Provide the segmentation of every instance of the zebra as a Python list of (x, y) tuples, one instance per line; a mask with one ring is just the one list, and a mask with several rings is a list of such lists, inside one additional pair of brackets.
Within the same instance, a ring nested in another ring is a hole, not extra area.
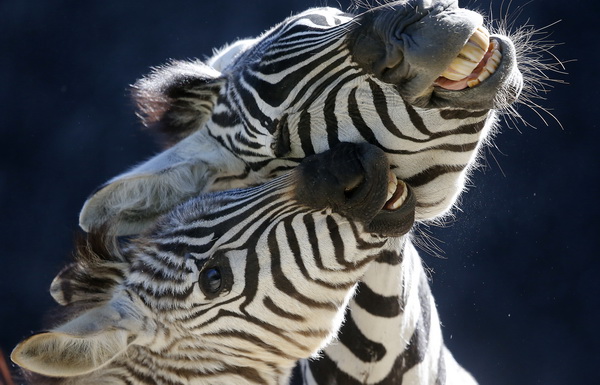
[(425, 221), (437, 218), (450, 211), (464, 187), (466, 178), (480, 148), (494, 126), (499, 111), (508, 108), (520, 95), (525, 83), (517, 59), (517, 50), (509, 37), (488, 32), (480, 14), (459, 7), (456, 0), (404, 0), (376, 7), (356, 16), (331, 8), (315, 8), (291, 17), (254, 39), (240, 40), (205, 61), (173, 62), (161, 67), (134, 85), (134, 92), (144, 124), (165, 135), (171, 147), (148, 161), (106, 183), (86, 201), (80, 215), (80, 224), (84, 231), (112, 220), (116, 234), (134, 234), (149, 226), (157, 216), (200, 191), (225, 189), (258, 184), (294, 167), (306, 156), (324, 151), (339, 142), (369, 142), (382, 148), (388, 155), (397, 176), (412, 185), (418, 200), (417, 220)]
[[(340, 142), (369, 142), (385, 151), (394, 175), (412, 187), (416, 198), (415, 218), (419, 222), (436, 221), (451, 213), (484, 143), (492, 136), (500, 113), (531, 97), (531, 90), (539, 81), (521, 58), (529, 48), (526, 33), (512, 39), (502, 34), (490, 34), (480, 14), (460, 8), (454, 0), (406, 0), (384, 4), (355, 15), (331, 8), (314, 8), (291, 17), (256, 38), (240, 40), (217, 52), (206, 61), (170, 62), (136, 83), (133, 90), (143, 123), (164, 136), (168, 149), (146, 162), (110, 180), (89, 197), (80, 213), (80, 226), (88, 231), (110, 222), (114, 234), (134, 234), (150, 226), (159, 215), (196, 193), (260, 184), (296, 167), (304, 157), (330, 149)], [(298, 361), (292, 382), (306, 384), (428, 383), (469, 384), (476, 381), (458, 365), (444, 345), (434, 304), (414, 243), (409, 238), (400, 255), (373, 262), (362, 277), (355, 296), (349, 301), (347, 316), (336, 341), (326, 347), (317, 359)]]
[(409, 188), (392, 174), (384, 152), (369, 144), (342, 143), (331, 150), (307, 158), (294, 170), (262, 185), (202, 195), (180, 205), (158, 220), (155, 226), (143, 234), (120, 244), (100, 232), (82, 239), (77, 246), (77, 260), (63, 269), (51, 284), (51, 294), (60, 305), (65, 321), (49, 331), (33, 335), (18, 345), (11, 355), (14, 362), (35, 373), (31, 384), (171, 384), (287, 384), (290, 372), (297, 360), (314, 354), (334, 335), (340, 324), (347, 301), (370, 262), (402, 250), (406, 242), (402, 236), (410, 230), (414, 220), (415, 199)]

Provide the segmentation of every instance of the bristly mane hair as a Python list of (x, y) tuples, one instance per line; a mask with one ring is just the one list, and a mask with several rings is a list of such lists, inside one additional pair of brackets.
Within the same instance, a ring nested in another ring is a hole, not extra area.
[(70, 263), (60, 271), (52, 283), (50, 289), (50, 293), (60, 306), (55, 312), (53, 323), (63, 323), (89, 309), (109, 300), (112, 296), (113, 289), (124, 280), (129, 263), (128, 258), (116, 237), (110, 235), (104, 226), (103, 228), (87, 234), (80, 233), (76, 236), (73, 257), (74, 261)]

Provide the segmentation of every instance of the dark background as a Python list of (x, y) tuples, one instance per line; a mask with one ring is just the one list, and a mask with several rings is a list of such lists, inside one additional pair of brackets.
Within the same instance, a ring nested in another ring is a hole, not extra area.
[[(521, 106), (519, 111), (534, 128), (519, 124), (504, 124), (493, 145), (486, 149), (480, 170), (475, 172), (452, 225), (424, 229), (443, 252), (443, 259), (423, 252), (424, 262), (433, 269), (433, 289), (440, 309), (446, 340), (459, 361), (484, 384), (600, 384), (598, 338), (599, 205), (598, 170), (599, 163), (598, 90), (597, 23), (593, 1), (537, 0), (526, 6), (518, 22), (543, 27), (553, 23), (551, 40), (565, 43), (552, 49), (561, 60), (578, 59), (566, 64), (569, 75), (548, 74), (571, 83), (557, 86), (541, 104), (559, 118), (563, 128), (546, 113), (541, 113), (548, 126), (531, 109)], [(43, 314), (54, 305), (47, 291), (51, 281), (68, 257), (81, 205), (94, 187), (159, 151), (153, 139), (141, 131), (128, 96), (128, 86), (154, 66), (171, 59), (201, 58), (211, 53), (211, 49), (238, 37), (255, 36), (293, 12), (324, 4), (324, 0), (168, 1), (46, 1), (0, 0), (0, 238), (0, 346), (7, 355), (18, 341), (42, 327)], [(460, 5), (488, 11), (489, 2), (471, 0)], [(511, 14), (528, 0), (513, 0)], [(499, 0), (491, 7), (501, 15)]]

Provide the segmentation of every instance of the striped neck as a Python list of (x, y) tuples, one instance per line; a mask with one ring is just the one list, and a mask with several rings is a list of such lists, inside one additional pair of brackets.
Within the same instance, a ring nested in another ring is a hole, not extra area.
[[(451, 356), (446, 354), (437, 311), (420, 258), (411, 242), (405, 237), (399, 241), (398, 252), (385, 251), (370, 266), (357, 288), (355, 297), (350, 301), (346, 320), (340, 331), (338, 340), (327, 347), (319, 361), (302, 362), (299, 369), (304, 370), (305, 384), (324, 384), (336, 383), (349, 385), (370, 384), (395, 384), (399, 383), (422, 384), (444, 380), (446, 360), (451, 364), (455, 364)], [(419, 370), (425, 366), (427, 371)]]

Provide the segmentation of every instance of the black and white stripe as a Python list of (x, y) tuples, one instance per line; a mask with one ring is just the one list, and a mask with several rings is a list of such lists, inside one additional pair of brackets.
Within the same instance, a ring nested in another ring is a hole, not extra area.
[[(52, 285), (52, 294), (63, 306), (62, 313), (72, 313), (69, 321), (23, 342), (13, 352), (12, 359), (25, 368), (44, 375), (61, 378), (59, 384), (285, 384), (295, 363), (316, 353), (334, 336), (340, 325), (347, 302), (371, 262), (395, 250), (404, 242), (399, 227), (408, 229), (414, 219), (414, 200), (408, 200), (396, 211), (382, 210), (388, 195), (388, 165), (382, 152), (373, 146), (345, 144), (312, 158), (292, 172), (258, 187), (210, 194), (189, 201), (169, 213), (149, 232), (112, 248), (105, 241), (96, 246), (85, 243), (80, 246), (78, 260), (61, 272)], [(347, 170), (333, 178), (314, 178), (315, 173), (332, 176), (341, 165)], [(312, 191), (326, 191), (329, 195), (309, 196)], [(379, 230), (372, 232), (368, 227), (376, 221)], [(51, 383), (49, 379), (38, 378), (36, 384)]]
[[(312, 9), (289, 18), (258, 38), (239, 41), (225, 48), (204, 63), (170, 63), (136, 84), (136, 95), (143, 114), (147, 110), (145, 124), (170, 133), (177, 144), (147, 162), (110, 181), (89, 198), (81, 213), (81, 226), (87, 230), (108, 222), (115, 224), (113, 231), (119, 234), (135, 233), (154, 221), (157, 215), (200, 191), (219, 190), (260, 184), (296, 167), (304, 157), (324, 152), (343, 142), (369, 142), (385, 152), (394, 175), (411, 186), (416, 197), (416, 218), (421, 221), (436, 220), (448, 214), (464, 188), (479, 151), (496, 124), (498, 110), (506, 108), (518, 98), (523, 85), (515, 48), (507, 36), (491, 35), (503, 57), (492, 75), (477, 86), (454, 91), (439, 86), (437, 80), (451, 65), (483, 22), (481, 15), (459, 8), (454, 0), (427, 1), (405, 0), (385, 4), (355, 16), (329, 7)], [(445, 349), (435, 307), (417, 252), (407, 239), (405, 247), (378, 259), (366, 272), (359, 285), (358, 295), (349, 302), (347, 319), (336, 342), (326, 348), (321, 358), (298, 363), (293, 381), (308, 384), (348, 383), (381, 384), (411, 383), (468, 384), (474, 382)], [(209, 95), (210, 114), (177, 97), (177, 93)], [(172, 116), (197, 116), (192, 124), (171, 124)], [(293, 239), (295, 231), (286, 231), (286, 236)]]

